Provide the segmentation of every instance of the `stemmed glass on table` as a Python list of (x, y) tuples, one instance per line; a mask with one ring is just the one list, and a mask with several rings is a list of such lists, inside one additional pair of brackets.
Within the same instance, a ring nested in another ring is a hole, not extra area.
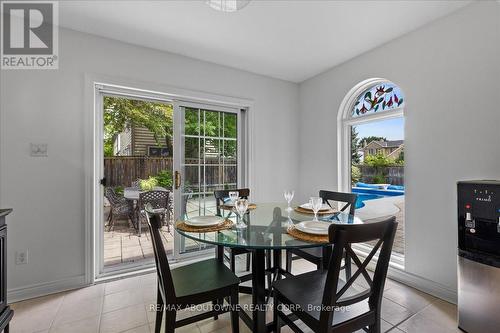
[(309, 201), (312, 211), (313, 209), (314, 215), (314, 221), (318, 221), (318, 213), (319, 211), (322, 207), (323, 203), (323, 199), (320, 197), (311, 197)]
[(288, 204), (287, 210), (289, 213), (292, 209), (290, 204), (294, 196), (294, 191), (292, 190), (285, 190), (284, 193), (284, 197)]
[(248, 209), (249, 204), (247, 199), (237, 199), (235, 202), (235, 210), (239, 218), (237, 219), (236, 228), (239, 229), (243, 229), (247, 227), (247, 226), (243, 221), (244, 216)]

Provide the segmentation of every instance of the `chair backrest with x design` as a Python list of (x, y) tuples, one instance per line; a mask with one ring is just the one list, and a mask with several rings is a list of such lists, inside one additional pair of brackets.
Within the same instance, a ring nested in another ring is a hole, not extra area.
[(175, 304), (175, 299), (176, 299), (174, 286), (167, 256), (162, 240), (160, 230), (162, 226), (162, 220), (160, 214), (154, 212), (154, 207), (148, 203), (145, 207), (146, 215), (152, 241), (155, 260), (157, 270), (158, 282), (165, 304)]
[(345, 212), (349, 207), (349, 214), (354, 215), (355, 211), (355, 204), (357, 199), (357, 195), (353, 193), (337, 192), (324, 190), (320, 190), (319, 195), (323, 200), (323, 202), (327, 204), (331, 207), (330, 201), (334, 201), (338, 202), (345, 203), (339, 211)]
[(214, 195), (216, 202), (216, 211), (217, 215), (221, 214), (220, 210), (220, 206), (224, 204), (224, 200), (228, 198), (229, 198), (229, 192), (238, 192), (239, 194), (239, 198), (242, 199), (248, 199), (248, 198), (250, 194), (250, 190), (248, 188), (244, 188), (242, 189), (222, 190), (218, 190), (214, 191)]
[[(334, 311), (327, 311), (336, 307), (346, 307), (368, 299), (369, 309), (379, 311), (381, 306), (382, 296), (397, 225), (394, 215), (392, 217), (372, 223), (347, 225), (333, 224), (329, 227), (329, 240), (335, 245), (331, 256), (327, 274), (325, 289), (322, 302), (323, 308), (320, 315), (320, 325), (327, 325), (324, 327), (331, 327), (333, 320)], [(344, 284), (339, 282), (342, 260), (346, 253), (351, 257), (357, 269)], [(370, 241), (377, 241), (369, 255), (362, 261), (352, 249), (350, 244), (357, 243), (364, 243)], [(368, 287), (362, 291), (353, 293), (353, 284), (360, 275), (366, 280)], [(379, 251), (373, 280), (368, 273), (367, 266), (377, 253)]]

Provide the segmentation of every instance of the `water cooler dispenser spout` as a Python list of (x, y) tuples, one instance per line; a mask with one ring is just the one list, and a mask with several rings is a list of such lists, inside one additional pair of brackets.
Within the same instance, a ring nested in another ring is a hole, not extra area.
[[(467, 228), (474, 229), (475, 229), (475, 223), (474, 218), (473, 220), (470, 212), (466, 212), (465, 225)], [(472, 230), (470, 231), (473, 232)]]

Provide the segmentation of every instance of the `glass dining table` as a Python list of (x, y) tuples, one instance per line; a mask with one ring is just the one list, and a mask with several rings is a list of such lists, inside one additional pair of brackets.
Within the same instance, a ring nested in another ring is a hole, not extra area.
[[(324, 257), (329, 257), (332, 247), (327, 243), (313, 243), (296, 239), (287, 233), (288, 227), (303, 221), (309, 221), (313, 219), (313, 215), (300, 213), (294, 210), (289, 211), (286, 204), (272, 203), (257, 203), (255, 209), (250, 209), (243, 218), (246, 228), (237, 230), (234, 226), (237, 218), (235, 213), (230, 210), (221, 210), (223, 215), (234, 222), (232, 228), (213, 232), (187, 232), (176, 228), (176, 232), (183, 236), (198, 242), (215, 245), (217, 258), (222, 262), (224, 261), (224, 248), (236, 248), (248, 250), (252, 253), (251, 287), (240, 286), (240, 292), (252, 294), (252, 307), (251, 316), (244, 311), (240, 311), (240, 317), (252, 331), (260, 333), (274, 331), (274, 322), (266, 323), (266, 310), (270, 308), (267, 303), (270, 289), (266, 289), (266, 276), (271, 274), (274, 281), (291, 274), (283, 269), (281, 264), (282, 258), (282, 249), (323, 247)], [(338, 224), (363, 224), (362, 220), (347, 213), (340, 212), (329, 215), (320, 216), (318, 220)], [(266, 252), (272, 252), (272, 266), (266, 268)]]

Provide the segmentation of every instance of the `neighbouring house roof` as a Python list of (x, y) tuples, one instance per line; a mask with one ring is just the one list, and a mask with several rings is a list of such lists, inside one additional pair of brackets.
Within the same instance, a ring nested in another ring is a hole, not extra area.
[(404, 149), (404, 145), (400, 145), (399, 147), (389, 154), (386, 156), (389, 158), (398, 158), (403, 151)]
[(392, 141), (379, 141), (380, 144), (384, 147), (398, 147), (404, 143), (404, 140), (394, 140)]
[(404, 140), (392, 140), (387, 141), (372, 141), (364, 148), (367, 148), (372, 145), (377, 145), (381, 147), (387, 148), (396, 147), (396, 148), (402, 146), (400, 145), (404, 144)]

